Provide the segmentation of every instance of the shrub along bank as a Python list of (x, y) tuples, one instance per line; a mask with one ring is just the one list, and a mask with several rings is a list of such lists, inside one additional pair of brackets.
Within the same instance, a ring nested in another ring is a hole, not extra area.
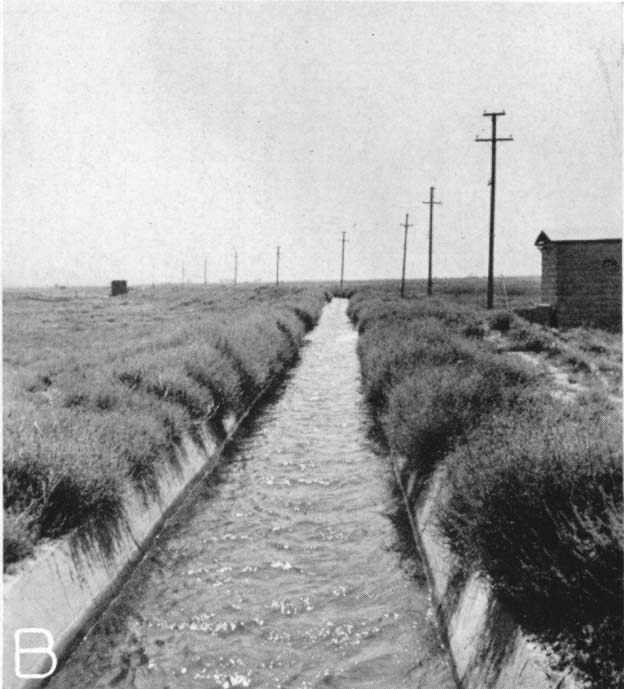
[(277, 383), (296, 360), (305, 332), (315, 325), (327, 295), (319, 288), (243, 288), (198, 288), (146, 290), (129, 295), (122, 303), (97, 294), (71, 301), (22, 295), (5, 297), (4, 502), (4, 567), (30, 554), (39, 538), (55, 538), (72, 531), (87, 543), (95, 541), (104, 548), (112, 548), (123, 516), (123, 495), (130, 485), (142, 492), (146, 498), (156, 494), (159, 469), (176, 461), (175, 447), (184, 433), (196, 434), (201, 423), (208, 422), (217, 430), (226, 411), (242, 412), (265, 388)]
[(614, 687), (623, 685), (622, 557), (623, 553), (621, 411), (604, 394), (586, 395), (572, 401), (553, 398), (533, 372), (496, 351), (483, 337), (491, 317), (485, 311), (435, 299), (400, 299), (363, 290), (351, 297), (350, 313), (360, 332), (358, 347), (365, 395), (376, 427), (391, 452), (407, 456), (405, 474), (415, 475), (421, 488), (436, 465), (443, 464), (446, 500), (438, 509), (438, 522), (464, 573), (478, 572), (487, 578), (518, 624), (553, 650), (558, 664), (577, 667), (593, 687)]

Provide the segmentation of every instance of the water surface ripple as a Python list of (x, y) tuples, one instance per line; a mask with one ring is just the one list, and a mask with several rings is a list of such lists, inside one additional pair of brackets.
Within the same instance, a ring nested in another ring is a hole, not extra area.
[(207, 481), (173, 520), (117, 600), (93, 628), (49, 686), (61, 689), (96, 687), (149, 687), (153, 689), (254, 687), (304, 689), (319, 687), (389, 689), (452, 689), (451, 675), (430, 623), (426, 587), (398, 555), (397, 532), (387, 515), (392, 509), (386, 463), (374, 454), (366, 440), (366, 420), (359, 388), (359, 368), (355, 350), (357, 338), (345, 314), (346, 300), (336, 299), (325, 308), (318, 327), (309, 335), (301, 360), (278, 401), (267, 408), (251, 434), (243, 440), (214, 477)]

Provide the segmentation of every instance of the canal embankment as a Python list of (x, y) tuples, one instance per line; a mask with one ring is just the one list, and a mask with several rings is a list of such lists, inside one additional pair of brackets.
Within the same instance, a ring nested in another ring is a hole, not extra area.
[[(3, 637), (4, 641), (3, 668), (3, 686), (7, 689), (39, 686), (40, 681), (18, 678), (14, 641), (15, 633), (21, 629), (45, 629), (53, 641), (51, 649), (58, 661), (64, 659), (80, 634), (105, 608), (149, 549), (166, 521), (198, 482), (215, 468), (227, 443), (232, 439), (246, 414), (226, 416), (222, 434), (218, 434), (205, 423), (199, 431), (200, 440), (185, 434), (176, 450), (177, 462), (162, 469), (157, 479), (157, 498), (147, 500), (137, 491), (127, 491), (123, 502), (124, 518), (116, 533), (114, 547), (103, 552), (96, 542), (90, 547), (84, 547), (84, 539), (78, 542), (70, 535), (38, 546), (34, 556), (21, 564), (17, 571), (4, 577)], [(19, 659), (19, 673), (23, 675), (44, 675), (51, 669), (51, 657), (46, 651), (38, 654), (22, 654)], [(42, 646), (40, 633), (23, 640), (23, 647)]]
[[(486, 336), (496, 317), (468, 304), (441, 299), (401, 299), (369, 289), (351, 297), (350, 313), (360, 332), (359, 351), (365, 395), (377, 435), (386, 445), (429, 576), (434, 604), (462, 687), (553, 687), (565, 682), (598, 687), (620, 686), (622, 678), (622, 539), (617, 516), (622, 510), (622, 471), (621, 410), (598, 379), (588, 395), (563, 396), (534, 368), (500, 350)], [(556, 341), (554, 336), (520, 322), (514, 325), (514, 351), (523, 343), (533, 352), (536, 340)]]
[(416, 483), (410, 480), (406, 486), (401, 477), (403, 467), (401, 459), (396, 458), (395, 475), (409, 515), (413, 538), (426, 569), (432, 604), (440, 631), (452, 661), (458, 686), (467, 689), (499, 688), (530, 689), (572, 689), (584, 686), (569, 672), (554, 669), (545, 649), (526, 635), (499, 601), (485, 578), (474, 572), (467, 576), (461, 569), (455, 555), (448, 546), (436, 520), (436, 513), (444, 502), (444, 471), (436, 471), (428, 487), (414, 500), (410, 492)]

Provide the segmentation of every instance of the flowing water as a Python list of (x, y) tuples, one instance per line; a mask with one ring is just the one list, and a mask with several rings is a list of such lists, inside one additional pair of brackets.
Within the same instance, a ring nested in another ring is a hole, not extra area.
[(324, 687), (387, 689), (452, 689), (452, 676), (428, 615), (428, 598), (425, 584), (414, 561), (400, 555), (405, 546), (389, 515), (394, 509), (389, 487), (387, 462), (375, 455), (366, 439), (366, 418), (360, 391), (355, 334), (345, 314), (346, 300), (335, 299), (324, 311), (318, 327), (308, 336), (301, 360), (280, 397), (256, 420), (254, 429), (174, 517), (116, 601), (78, 647), (49, 685), (59, 689), (133, 686), (157, 689), (254, 687), (305, 689)]

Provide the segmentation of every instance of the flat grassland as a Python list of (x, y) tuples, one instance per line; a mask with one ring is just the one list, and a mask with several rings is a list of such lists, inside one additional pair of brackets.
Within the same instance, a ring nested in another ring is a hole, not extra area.
[(88, 543), (95, 541), (104, 548), (112, 548), (123, 513), (123, 495), (132, 486), (148, 497), (156, 494), (159, 467), (176, 461), (175, 447), (184, 433), (195, 434), (201, 422), (207, 422), (219, 431), (224, 413), (242, 411), (266, 388), (278, 381), (297, 358), (303, 335), (315, 324), (328, 295), (320, 285), (273, 288), (268, 286), (138, 288), (112, 299), (105, 289), (4, 291), (4, 407), (4, 568), (32, 553), (36, 541), (72, 532)]
[[(623, 594), (622, 459), (621, 335), (584, 328), (561, 331), (530, 324), (507, 309), (483, 310), (483, 290), (474, 291), (459, 283), (439, 286), (431, 299), (413, 291), (403, 300), (391, 286), (361, 285), (351, 296), (349, 312), (360, 333), (358, 345), (365, 394), (377, 435), (393, 455), (404, 457), (402, 482), (416, 487), (414, 500), (434, 470), (442, 472), (446, 498), (436, 514), (440, 530), (456, 556), (457, 576), (465, 577), (475, 572), (486, 578), (519, 625), (553, 650), (553, 662), (578, 669), (591, 687), (618, 687), (624, 684)], [(527, 305), (519, 284), (514, 305)]]

